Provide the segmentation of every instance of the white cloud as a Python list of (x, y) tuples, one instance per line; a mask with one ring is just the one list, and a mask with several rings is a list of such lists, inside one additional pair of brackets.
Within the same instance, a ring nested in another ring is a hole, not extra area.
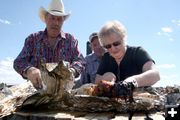
[[(162, 65), (157, 65), (158, 70), (159, 68), (160, 76), (160, 81), (159, 81), (153, 86), (169, 86), (180, 85), (180, 75), (178, 73), (166, 72), (169, 71), (173, 71), (169, 69), (175, 69), (177, 66), (174, 64), (160, 64)], [(162, 71), (166, 71), (165, 73)]]
[(26, 80), (23, 80), (21, 76), (13, 69), (13, 59), (11, 58), (5, 58), (7, 59), (0, 60), (0, 77), (1, 75), (0, 79), (0, 83), (4, 82), (2, 83), (13, 84), (18, 84), (23, 82)]
[(158, 32), (157, 35), (162, 35), (162, 33), (160, 32)]
[(177, 74), (172, 74), (170, 75), (161, 75), (161, 79), (168, 80), (178, 78), (179, 75)]
[(179, 78), (180, 76), (177, 74), (165, 75), (161, 74), (160, 76), (161, 76), (160, 82), (159, 80), (154, 86), (165, 86), (163, 87), (168, 86), (180, 85), (180, 79)]
[[(172, 42), (175, 41), (172, 37), (173, 29), (170, 27), (163, 27), (162, 26), (161, 31), (157, 32), (157, 35), (160, 36), (164, 36), (168, 38), (168, 40)], [(173, 21), (173, 20), (172, 19), (172, 21)], [(174, 20), (174, 22), (175, 22), (175, 21)]]
[(157, 68), (170, 69), (175, 68), (177, 66), (174, 64), (163, 64), (161, 65), (157, 65)]
[(164, 25), (164, 27), (162, 27), (161, 26), (160, 31), (159, 31), (155, 34), (162, 37), (165, 37), (162, 39), (167, 38), (165, 39), (171, 42), (174, 42), (178, 40), (179, 36), (178, 38), (179, 34), (178, 35), (180, 28), (179, 30), (180, 26), (180, 20), (178, 19), (173, 19), (170, 21), (172, 22), (167, 25)]
[(0, 23), (5, 24), (9, 24), (7, 25), (11, 24), (11, 22), (7, 20), (0, 19)]
[(161, 28), (162, 31), (166, 33), (172, 33), (173, 32), (172, 28), (168, 27), (165, 27)]
[(172, 20), (172, 24), (173, 23), (179, 27), (180, 25), (180, 20)]
[(173, 38), (169, 38), (169, 41), (174, 41), (174, 39)]

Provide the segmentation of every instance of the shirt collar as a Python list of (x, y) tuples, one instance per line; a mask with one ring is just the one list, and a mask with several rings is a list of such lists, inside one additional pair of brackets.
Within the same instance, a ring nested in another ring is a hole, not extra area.
[[(58, 38), (61, 38), (66, 39), (66, 34), (62, 31), (61, 30), (58, 36)], [(47, 39), (47, 27), (44, 31), (44, 35), (42, 36), (45, 36)]]
[(94, 53), (89, 54), (92, 56), (91, 59), (93, 61), (99, 61), (100, 59), (101, 58), (97, 57), (98, 56)]

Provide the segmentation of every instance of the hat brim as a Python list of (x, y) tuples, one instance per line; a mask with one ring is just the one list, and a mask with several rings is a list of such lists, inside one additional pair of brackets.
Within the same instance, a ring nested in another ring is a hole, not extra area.
[(98, 33), (96, 32), (95, 32), (91, 34), (89, 38), (89, 42), (92, 42), (95, 37), (98, 37)]
[(51, 11), (47, 11), (44, 7), (40, 7), (39, 12), (39, 16), (42, 21), (45, 22), (45, 17), (46, 13), (48, 13), (55, 16), (64, 16), (65, 20), (70, 16), (70, 13), (63, 13)]

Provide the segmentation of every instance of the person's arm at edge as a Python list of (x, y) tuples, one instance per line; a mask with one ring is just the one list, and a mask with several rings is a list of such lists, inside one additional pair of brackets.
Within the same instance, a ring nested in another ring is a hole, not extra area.
[(30, 53), (28, 52), (31, 52), (27, 50), (30, 49), (31, 49), (32, 46), (29, 46), (33, 43), (30, 43), (32, 39), (32, 38), (31, 34), (28, 38), (26, 38), (22, 51), (20, 53), (14, 61), (13, 64), (14, 69), (25, 79), (27, 79), (27, 75), (26, 75), (28, 70), (32, 67), (33, 67), (32, 65), (27, 62), (29, 58), (30, 57), (28, 57)]
[(151, 61), (147, 61), (143, 66), (143, 73), (140, 73), (142, 74), (132, 76), (126, 79), (125, 82), (129, 82), (130, 81), (135, 82), (137, 86), (136, 87), (151, 86), (155, 84), (159, 79), (160, 81), (160, 77), (159, 72), (155, 67), (155, 64)]

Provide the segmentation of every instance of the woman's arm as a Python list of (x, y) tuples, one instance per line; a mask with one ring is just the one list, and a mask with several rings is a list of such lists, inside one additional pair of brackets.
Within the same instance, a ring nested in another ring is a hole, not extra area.
[(159, 79), (160, 81), (160, 77), (159, 72), (155, 67), (155, 64), (151, 61), (147, 61), (143, 66), (143, 73), (140, 73), (142, 74), (132, 76), (124, 80), (126, 82), (133, 82), (137, 84), (136, 88), (137, 87), (150, 86), (155, 84)]

